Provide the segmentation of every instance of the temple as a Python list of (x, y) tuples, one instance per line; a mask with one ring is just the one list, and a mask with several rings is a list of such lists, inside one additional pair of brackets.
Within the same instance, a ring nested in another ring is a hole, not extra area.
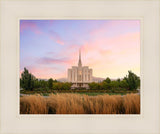
[(92, 81), (92, 69), (91, 69), (87, 66), (82, 66), (81, 56), (81, 52), (79, 49), (79, 57), (78, 66), (72, 66), (72, 68), (70, 69), (68, 69), (68, 82), (71, 82), (72, 84), (71, 88), (73, 89), (78, 88), (82, 88), (89, 89), (88, 83), (91, 83)]

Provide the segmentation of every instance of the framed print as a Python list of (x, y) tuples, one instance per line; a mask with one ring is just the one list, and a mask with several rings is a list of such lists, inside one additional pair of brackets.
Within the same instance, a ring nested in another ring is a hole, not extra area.
[(82, 134), (87, 133), (146, 133), (159, 134), (159, 117), (160, 87), (159, 80), (160, 76), (159, 67), (160, 67), (159, 40), (160, 9), (158, 0), (150, 0), (146, 1), (142, 0), (116, 0), (112, 1), (108, 0), (92, 1), (93, 0), (83, 1), (84, 0), (68, 1), (62, 0), (58, 1), (54, 0), (46, 1), (40, 0), (32, 1), (28, 0), (20, 1), (1, 0), (1, 19), (0, 23), (1, 29), (1, 98), (0, 109), (1, 115), (0, 132), (5, 134), (14, 133), (76, 133)]
[(26, 20), (20, 20), (20, 114), (140, 114), (140, 20)]

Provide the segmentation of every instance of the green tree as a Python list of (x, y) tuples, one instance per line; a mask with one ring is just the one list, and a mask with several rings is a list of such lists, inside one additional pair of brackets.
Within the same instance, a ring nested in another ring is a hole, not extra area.
[(35, 89), (36, 88), (40, 88), (40, 83), (38, 79), (35, 79), (34, 84)]
[(70, 90), (71, 89), (71, 85), (73, 84), (66, 82), (64, 83), (62, 83), (62, 90)]
[(55, 83), (58, 82), (56, 79), (52, 81)]
[(35, 78), (30, 72), (29, 77), (29, 89), (33, 90), (34, 88), (34, 84)]
[(36, 78), (30, 73), (29, 72), (25, 67), (24, 70), (21, 75), (20, 82), (20, 87), (26, 90), (33, 90), (34, 88), (34, 81)]
[(119, 87), (120, 83), (117, 81), (111, 81), (111, 83), (110, 84), (112, 89), (115, 89)]
[(108, 76), (104, 81), (107, 83), (111, 83), (111, 80)]
[(56, 90), (62, 90), (63, 84), (64, 83), (58, 82), (54, 83), (53, 83), (52, 87), (54, 87), (51, 89)]
[(140, 85), (140, 79), (137, 75), (130, 71), (128, 71), (128, 75), (123, 79), (126, 80), (127, 84), (128, 82), (129, 90), (133, 90), (137, 89)]
[(48, 81), (48, 85), (49, 89), (52, 89), (53, 87), (53, 79), (51, 77)]
[(124, 78), (121, 82), (120, 80), (120, 87), (125, 89), (129, 89), (129, 86), (126, 80)]
[(121, 79), (119, 78), (118, 77), (117, 82), (121, 82)]
[(111, 88), (111, 84), (104, 81), (101, 83), (101, 89), (104, 90), (110, 90)]
[(48, 86), (48, 81), (44, 80), (39, 80), (40, 89), (41, 88), (47, 88)]
[(100, 84), (98, 83), (93, 82), (88, 84), (90, 89), (93, 90), (99, 90), (100, 88)]

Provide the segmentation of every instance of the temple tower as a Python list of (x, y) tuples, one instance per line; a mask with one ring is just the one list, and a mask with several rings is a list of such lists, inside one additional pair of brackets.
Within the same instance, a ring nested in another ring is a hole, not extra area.
[(79, 50), (79, 55), (78, 66), (72, 66), (72, 68), (68, 69), (68, 82), (71, 82), (72, 84), (72, 89), (79, 88), (84, 88), (88, 89), (89, 88), (88, 83), (91, 83), (92, 81), (92, 69), (91, 69), (87, 66), (82, 66), (81, 55), (81, 50)]

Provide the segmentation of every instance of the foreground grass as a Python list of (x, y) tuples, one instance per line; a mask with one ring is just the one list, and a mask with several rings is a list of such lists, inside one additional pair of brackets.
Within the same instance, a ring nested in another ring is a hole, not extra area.
[(51, 94), (48, 98), (44, 98), (44, 97), (39, 95), (35, 95), (25, 96), (20, 98), (20, 113), (23, 114), (139, 114), (140, 112), (140, 96), (136, 94), (128, 94), (122, 97), (121, 95), (102, 95), (92, 96), (76, 94), (63, 93), (65, 94), (60, 93), (62, 94)]

